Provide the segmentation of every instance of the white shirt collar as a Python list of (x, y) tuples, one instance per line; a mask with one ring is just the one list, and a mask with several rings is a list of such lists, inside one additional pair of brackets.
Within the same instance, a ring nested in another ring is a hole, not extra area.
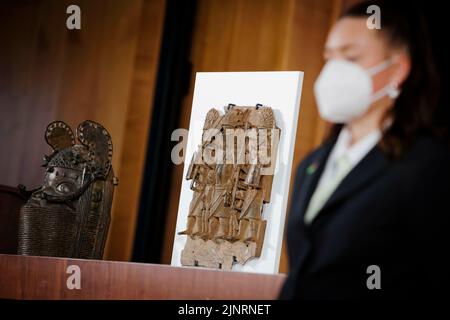
[(343, 156), (347, 156), (352, 166), (355, 166), (366, 155), (375, 147), (380, 140), (382, 135), (381, 131), (377, 129), (371, 132), (364, 137), (359, 141), (350, 146), (351, 134), (349, 130), (345, 126), (340, 132), (337, 140), (330, 156), (329, 160), (333, 161)]
[[(321, 207), (326, 200), (315, 197), (317, 192), (325, 187), (335, 183), (334, 181), (337, 177), (341, 180), (374, 148), (381, 138), (382, 134), (380, 130), (375, 130), (371, 132), (357, 142), (350, 146), (351, 134), (347, 128), (343, 128), (340, 133), (336, 142), (328, 158), (311, 201), (315, 201), (316, 206), (318, 201), (324, 202), (319, 205)], [(305, 222), (308, 223), (314, 218), (314, 216), (307, 218), (309, 210), (309, 206), (305, 216)], [(342, 176), (337, 176), (337, 174), (344, 172)]]

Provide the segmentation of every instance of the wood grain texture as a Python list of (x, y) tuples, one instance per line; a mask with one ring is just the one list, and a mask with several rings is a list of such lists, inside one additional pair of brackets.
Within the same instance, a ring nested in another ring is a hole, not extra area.
[[(175, 267), (160, 265), (103, 261), (5, 255), (0, 255), (0, 298), (13, 299), (183, 299), (245, 299), (249, 300), (258, 299), (276, 299), (279, 291), (285, 279), (285, 275), (266, 275)], [(66, 271), (69, 265), (76, 265), (80, 267), (81, 273), (81, 290), (67, 290), (66, 282), (69, 275)]]
[[(291, 187), (296, 167), (305, 156), (309, 152), (322, 141), (326, 127), (325, 123), (319, 118), (313, 93), (313, 84), (323, 65), (323, 47), (328, 31), (335, 19), (342, 5), (340, 0), (231, 0), (227, 1), (215, 0), (199, 0), (191, 57), (193, 68), (190, 91), (180, 111), (181, 117), (179, 126), (187, 129), (189, 125), (192, 97), (196, 72), (205, 71), (275, 71), (298, 70), (305, 72), (294, 156)], [(167, 224), (163, 257), (163, 262), (170, 263), (178, 206), (178, 201), (171, 201), (167, 216)], [(170, 199), (179, 199), (183, 169), (182, 165), (174, 167)], [(283, 253), (279, 271), (285, 272), (287, 268), (287, 258)]]
[(159, 60), (160, 46), (162, 38), (165, 4), (165, 0), (144, 0), (142, 4), (139, 29), (139, 36), (137, 40), (131, 84), (124, 121), (123, 144), (122, 151), (119, 156), (120, 179), (114, 201), (113, 216), (110, 228), (110, 240), (107, 244), (105, 255), (107, 259), (127, 261), (131, 259), (131, 254), (134, 240), (142, 180), (144, 169), (153, 103)]

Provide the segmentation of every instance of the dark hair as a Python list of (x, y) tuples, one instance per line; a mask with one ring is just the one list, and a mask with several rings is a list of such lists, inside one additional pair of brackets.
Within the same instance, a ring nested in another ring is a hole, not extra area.
[[(379, 145), (385, 153), (393, 157), (398, 157), (418, 133), (425, 131), (442, 137), (442, 131), (434, 123), (434, 117), (439, 98), (440, 86), (440, 80), (432, 51), (432, 47), (429, 30), (426, 19), (416, 2), (410, 0), (406, 5), (403, 1), (376, 0), (374, 1), (364, 1), (351, 7), (342, 14), (340, 18), (351, 17), (369, 17), (371, 13), (367, 13), (368, 6), (376, 5), (380, 8), (381, 16), (381, 29), (376, 31), (386, 39), (388, 44), (394, 47), (405, 47), (411, 59), (411, 67), (410, 74), (401, 86), (401, 92), (390, 111), (388, 115), (393, 119), (392, 125), (385, 131)], [(331, 130), (330, 135), (335, 138), (343, 125), (334, 125)]]

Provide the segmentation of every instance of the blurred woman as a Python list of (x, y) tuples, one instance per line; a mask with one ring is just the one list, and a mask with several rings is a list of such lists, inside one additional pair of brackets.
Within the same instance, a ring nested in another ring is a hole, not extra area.
[[(280, 297), (286, 299), (402, 298), (440, 295), (449, 283), (448, 258), (450, 202), (450, 152), (440, 135), (441, 131), (435, 124), (435, 112), (439, 95), (439, 77), (433, 60), (426, 22), (418, 9), (412, 4), (405, 5), (396, 1), (369, 1), (352, 7), (339, 18), (328, 35), (324, 52), (326, 63), (315, 84), (314, 90), (321, 117), (334, 124), (330, 135), (324, 144), (307, 156), (297, 169), (287, 232), (290, 271)], [(381, 8), (381, 29), (369, 29), (367, 25), (367, 7), (374, 4)]]

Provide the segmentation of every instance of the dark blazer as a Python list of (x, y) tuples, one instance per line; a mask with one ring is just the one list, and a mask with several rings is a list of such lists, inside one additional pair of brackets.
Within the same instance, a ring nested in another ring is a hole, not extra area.
[[(280, 295), (280, 299), (322, 299), (375, 298), (441, 297), (448, 290), (450, 269), (448, 265), (450, 225), (450, 149), (427, 135), (420, 135), (411, 145), (400, 159), (393, 160), (384, 155), (378, 146), (372, 149), (344, 179), (309, 226), (302, 222), (309, 201), (316, 186), (334, 142), (326, 143), (310, 154), (298, 167), (294, 187), (287, 229), (287, 240), (290, 272)], [(366, 282), (373, 272), (368, 273), (367, 268), (373, 264), (380, 268), (381, 289), (368, 289)]]

